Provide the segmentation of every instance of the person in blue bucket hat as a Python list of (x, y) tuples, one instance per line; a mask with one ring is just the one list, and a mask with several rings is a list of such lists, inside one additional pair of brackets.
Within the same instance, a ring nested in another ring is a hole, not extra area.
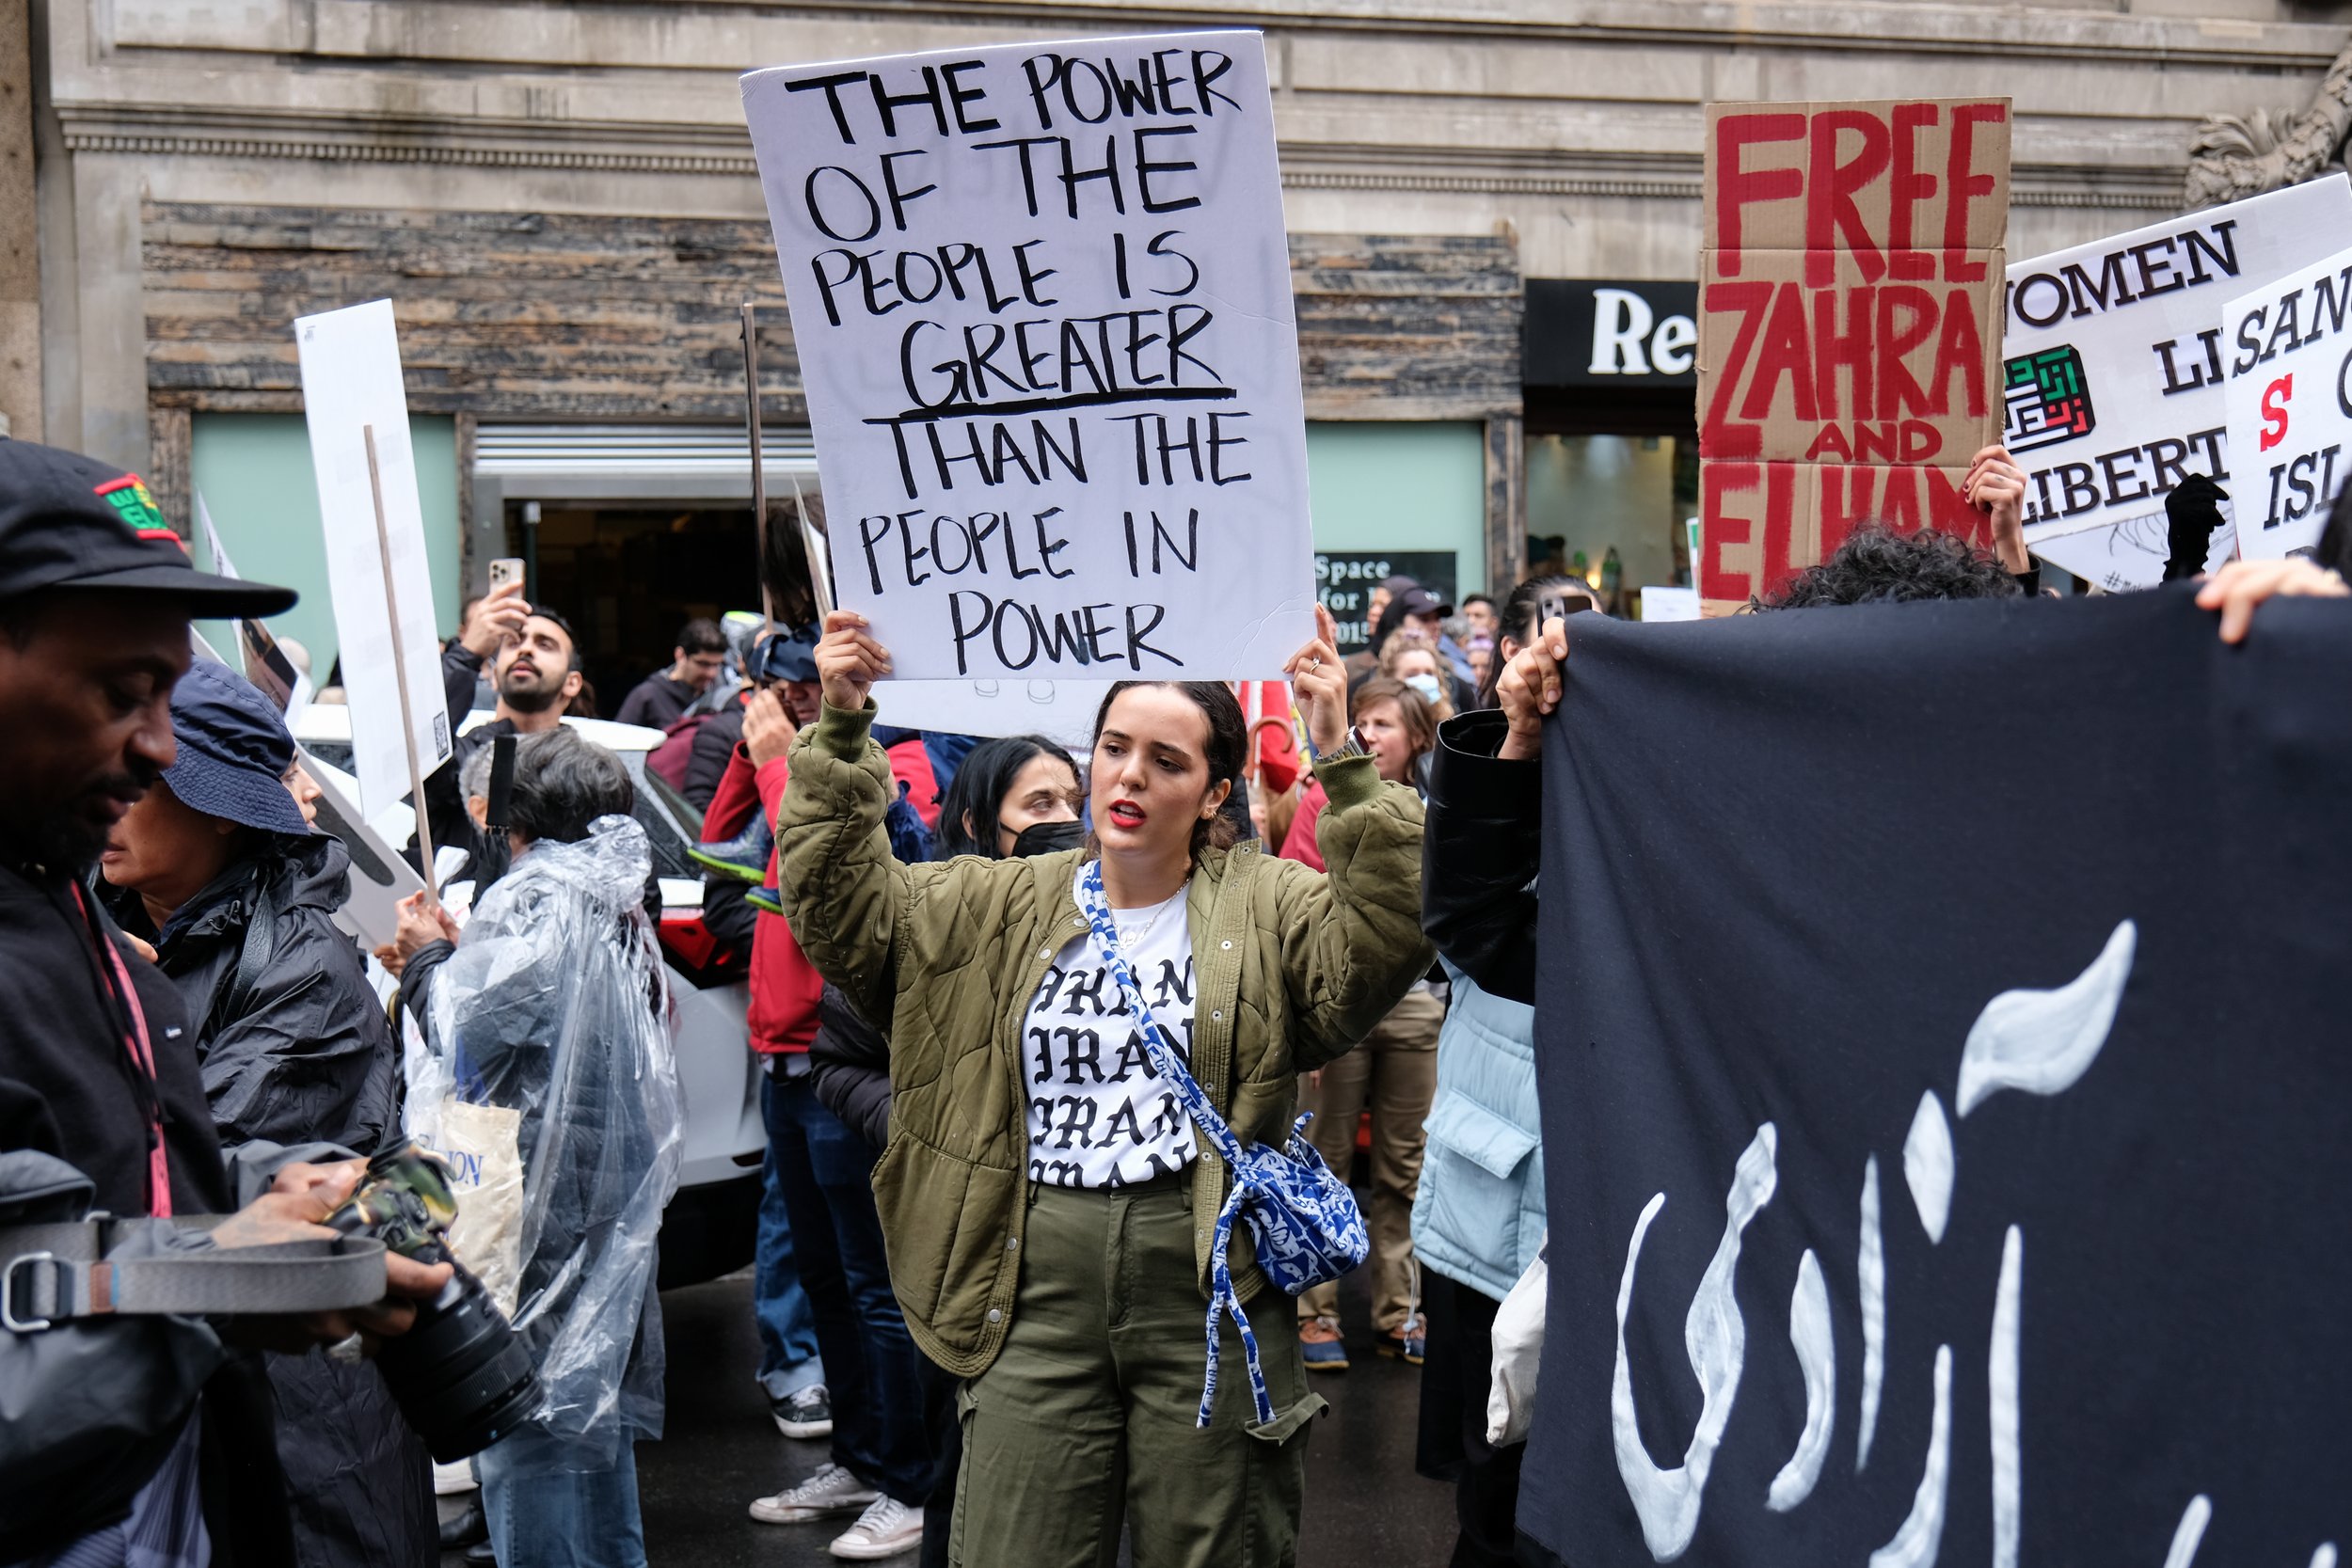
[[(100, 894), (123, 929), (147, 942), (185, 1004), (205, 1093), (225, 1150), (257, 1140), (293, 1147), (325, 1143), (364, 1155), (400, 1133), (395, 1095), (395, 1041), (353, 943), (332, 922), (349, 894), (349, 854), (336, 838), (311, 831), (290, 786), (296, 749), (278, 709), (256, 687), (221, 665), (199, 659), (174, 688), (169, 702), (176, 759), (110, 833), (99, 862)], [(299, 1565), (430, 1568), (439, 1553), (428, 1459), (372, 1364), (270, 1357), (269, 1370)]]

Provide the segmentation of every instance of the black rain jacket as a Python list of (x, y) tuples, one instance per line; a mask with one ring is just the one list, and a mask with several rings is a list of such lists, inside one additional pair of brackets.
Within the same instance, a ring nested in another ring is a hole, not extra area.
[[(301, 839), (273, 834), (264, 851), (230, 866), (150, 938), (191, 1020), (201, 1080), (222, 1144), (326, 1142), (368, 1154), (399, 1132), (395, 1039), (353, 942), (331, 920), (349, 895), (347, 851), (337, 839), (322, 834)], [(269, 1358), (268, 1367), (300, 1568), (433, 1568), (439, 1556), (428, 1456), (373, 1365), (351, 1366), (316, 1355)], [(127, 928), (150, 927), (136, 895), (109, 888), (110, 903)]]
[(1440, 953), (1490, 993), (1534, 1005), (1542, 803), (1540, 764), (1534, 760), (1504, 761), (1496, 756), (1508, 727), (1500, 709), (1460, 714), (1440, 726), (1426, 801), (1422, 879), (1424, 931)]
[(809, 1048), (812, 1089), (821, 1103), (848, 1127), (862, 1135), (878, 1152), (887, 1146), (892, 1090), (888, 1037), (861, 1016), (840, 989), (829, 982), (824, 985), (819, 1001), (818, 1032)]
[(221, 1143), (230, 1148), (258, 1138), (290, 1144), (322, 1140), (371, 1154), (397, 1127), (395, 1039), (352, 940), (333, 925), (333, 914), (349, 896), (349, 854), (338, 839), (320, 833), (305, 839), (273, 835), (264, 853), (233, 863), (155, 932), (136, 896), (126, 890), (105, 889), (110, 909), (123, 927), (151, 941), (192, 1021), (203, 1085)]

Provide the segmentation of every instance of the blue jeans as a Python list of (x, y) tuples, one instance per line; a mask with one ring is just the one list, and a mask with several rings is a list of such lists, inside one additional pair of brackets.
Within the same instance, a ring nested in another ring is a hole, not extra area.
[(776, 1076), (767, 1084), (771, 1144), (820, 1343), (834, 1411), (833, 1461), (901, 1503), (920, 1507), (929, 1496), (932, 1461), (926, 1424), (924, 1367), (891, 1289), (871, 1179), (877, 1151), (818, 1101), (807, 1080)]
[(776, 1149), (780, 1134), (772, 1093), (774, 1080), (763, 1072), (760, 1088), (761, 1108), (769, 1142), (763, 1164), (763, 1189), (755, 1247), (754, 1301), (762, 1354), (756, 1376), (771, 1400), (783, 1399), (826, 1381), (814, 1312), (803, 1278), (803, 1260), (796, 1256), (792, 1225), (781, 1185)]
[(490, 1536), (500, 1568), (647, 1568), (632, 1444), (620, 1441), (613, 1468), (593, 1472), (541, 1469), (533, 1461), (545, 1462), (547, 1438), (527, 1429), (485, 1449), (476, 1460)]

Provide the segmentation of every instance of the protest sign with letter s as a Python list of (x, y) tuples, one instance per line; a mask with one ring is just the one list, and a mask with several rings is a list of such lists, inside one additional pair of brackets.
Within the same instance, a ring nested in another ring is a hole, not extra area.
[[(294, 324), (312, 461), (318, 491), (361, 807), (373, 816), (409, 790), (411, 753), (420, 773), (429, 773), (453, 755), (453, 737), (442, 696), (422, 516), (391, 305), (380, 300), (296, 320)], [(380, 540), (368, 440), (372, 431), (382, 500), (384, 538)], [(398, 627), (391, 623), (385, 558), (400, 610)], [(404, 670), (410, 699), (405, 733), (401, 684)]]
[(2315, 543), (2347, 471), (2346, 448), (2352, 445), (2352, 330), (2347, 330), (2347, 310), (2352, 309), (2352, 250), (2346, 250), (2230, 303), (2222, 318), (2220, 351), (2227, 362), (2225, 399), (2239, 553), (2246, 559), (2277, 559)]
[(742, 78), (744, 103), (782, 266), (831, 522), (829, 545), (841, 604), (866, 614), (903, 679), (1269, 676), (1311, 631), (1313, 607), (1303, 417), (1292, 291), (1262, 37), (1233, 30), (966, 49), (755, 71)]

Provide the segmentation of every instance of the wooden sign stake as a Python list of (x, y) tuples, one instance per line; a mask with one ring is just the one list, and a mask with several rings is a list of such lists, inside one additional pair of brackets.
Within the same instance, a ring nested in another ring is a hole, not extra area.
[(392, 660), (401, 707), (402, 734), (411, 784), (411, 796), (427, 909), (437, 909), (438, 901), (434, 849), (420, 759), (416, 749), (411, 692), (400, 644), (401, 620), (373, 424), (363, 426), (375, 522), (383, 570), (385, 595), (392, 644)]
[(775, 626), (771, 593), (768, 583), (768, 513), (765, 489), (763, 444), (757, 363), (757, 332), (755, 303), (747, 299), (741, 306), (742, 333), (746, 379), (751, 474), (759, 578), (767, 630), (772, 634)]

